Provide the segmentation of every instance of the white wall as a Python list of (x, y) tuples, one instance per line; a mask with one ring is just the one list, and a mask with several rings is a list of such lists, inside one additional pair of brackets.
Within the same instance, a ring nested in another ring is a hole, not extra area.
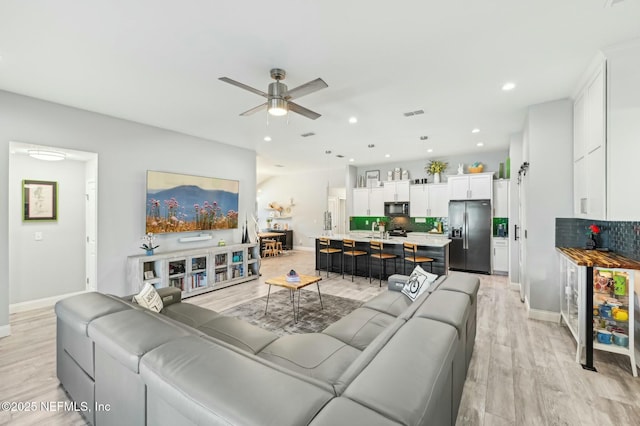
[(525, 141), (527, 146), (523, 147), (524, 161), (529, 161), (530, 165), (526, 180), (526, 218), (527, 236), (523, 243), (527, 245), (526, 250), (526, 272), (528, 279), (529, 304), (532, 309), (544, 311), (559, 312), (560, 304), (560, 285), (558, 273), (558, 258), (555, 248), (555, 217), (572, 217), (572, 184), (573, 132), (572, 128), (573, 114), (572, 102), (566, 99), (530, 106), (528, 112)]
[(327, 171), (317, 171), (292, 175), (285, 175), (272, 177), (262, 183), (259, 188), (258, 201), (258, 211), (260, 227), (266, 228), (266, 219), (270, 212), (266, 209), (270, 203), (275, 201), (281, 205), (287, 205), (292, 197), (295, 205), (292, 210), (292, 218), (287, 220), (279, 220), (280, 224), (287, 223), (293, 231), (294, 246), (312, 248), (316, 242), (311, 238), (322, 234), (324, 223), (323, 213), (327, 210), (327, 184), (331, 188), (339, 188), (345, 186), (345, 169), (335, 169)]
[[(50, 162), (34, 159), (25, 155), (11, 155), (9, 175), (9, 272), (10, 304), (17, 303), (85, 290), (85, 163), (77, 161)], [(22, 221), (22, 183), (23, 179), (53, 181), (58, 182), (58, 220), (54, 222)], [(36, 241), (34, 237), (35, 232), (42, 232), (42, 241)]]
[[(240, 180), (240, 218), (254, 211), (256, 172), (255, 152), (178, 133), (5, 92), (0, 90), (0, 327), (8, 323), (9, 280), (8, 245), (8, 173), (8, 144), (10, 140), (98, 153), (98, 291), (122, 295), (126, 293), (125, 277), (126, 256), (140, 254), (139, 243), (144, 231), (146, 169)], [(185, 244), (177, 243), (177, 235), (161, 236), (159, 252), (179, 248), (189, 248), (212, 244), (208, 242)], [(240, 229), (231, 231), (215, 231), (213, 244), (222, 238), (229, 242), (240, 242)]]

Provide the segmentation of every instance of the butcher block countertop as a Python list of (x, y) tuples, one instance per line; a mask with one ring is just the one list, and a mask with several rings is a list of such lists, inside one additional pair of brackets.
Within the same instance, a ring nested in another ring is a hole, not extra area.
[(578, 248), (571, 248), (557, 247), (556, 249), (569, 258), (575, 263), (580, 266), (615, 268), (640, 270), (640, 262), (630, 259), (612, 252), (606, 252), (595, 250), (589, 250)]

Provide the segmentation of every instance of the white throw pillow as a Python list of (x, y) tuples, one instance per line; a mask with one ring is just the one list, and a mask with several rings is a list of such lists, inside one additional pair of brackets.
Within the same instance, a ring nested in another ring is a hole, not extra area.
[(428, 288), (430, 284), (434, 282), (438, 277), (437, 275), (426, 272), (418, 264), (415, 268), (401, 291), (401, 292), (414, 301)]
[(160, 312), (163, 308), (163, 303), (161, 298), (153, 286), (146, 282), (143, 288), (140, 293), (134, 296), (135, 301), (141, 306), (148, 309), (156, 312)]

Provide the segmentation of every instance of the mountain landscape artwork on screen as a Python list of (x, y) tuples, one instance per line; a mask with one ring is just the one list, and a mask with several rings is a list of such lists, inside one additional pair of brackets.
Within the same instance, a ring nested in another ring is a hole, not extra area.
[(159, 233), (184, 232), (207, 230), (217, 230), (238, 228), (239, 181), (154, 171), (147, 171), (146, 210), (146, 232)]

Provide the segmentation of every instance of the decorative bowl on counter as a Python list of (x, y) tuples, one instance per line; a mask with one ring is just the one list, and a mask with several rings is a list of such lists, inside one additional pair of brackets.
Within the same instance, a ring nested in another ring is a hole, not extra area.
[(481, 173), (483, 170), (484, 166), (481, 164), (475, 167), (470, 165), (468, 168), (469, 173)]

